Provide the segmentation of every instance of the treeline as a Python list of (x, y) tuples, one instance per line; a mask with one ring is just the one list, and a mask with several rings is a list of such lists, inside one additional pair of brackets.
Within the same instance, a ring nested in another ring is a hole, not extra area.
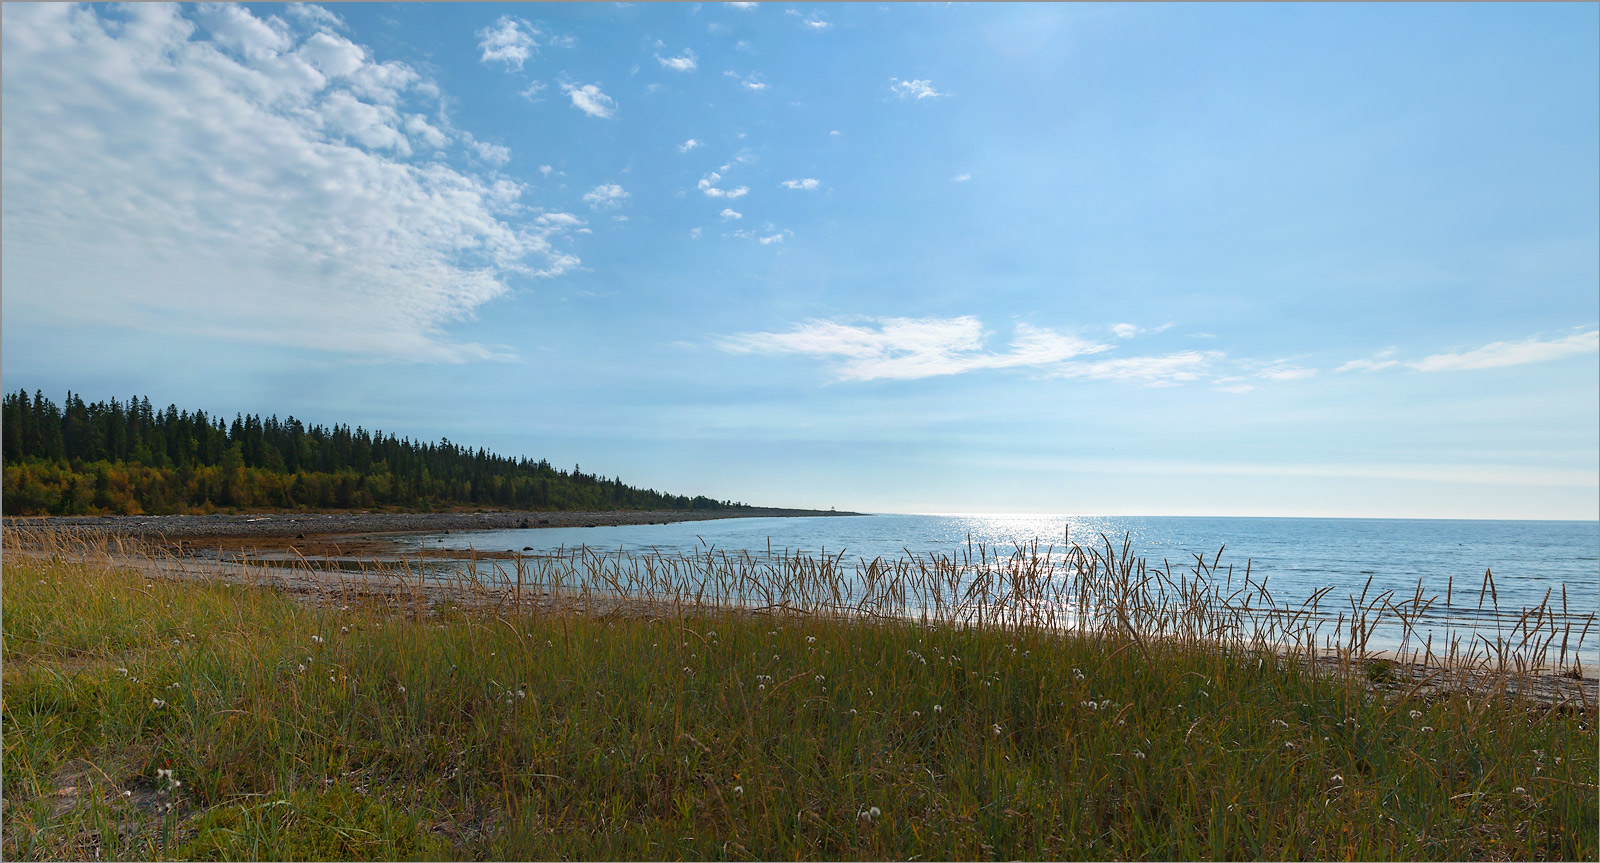
[(546, 460), (515, 459), (455, 445), (446, 438), (434, 444), (343, 425), (306, 427), (299, 419), (236, 415), (231, 423), (203, 411), (155, 410), (147, 397), (90, 404), (69, 391), (62, 406), (22, 390), (4, 397), (0, 421), (3, 463), (3, 509), (7, 515), (207, 512), (222, 509), (322, 509), (389, 508), (424, 511), (463, 506), (533, 510), (722, 509), (745, 505), (629, 487), (619, 479), (554, 469)]

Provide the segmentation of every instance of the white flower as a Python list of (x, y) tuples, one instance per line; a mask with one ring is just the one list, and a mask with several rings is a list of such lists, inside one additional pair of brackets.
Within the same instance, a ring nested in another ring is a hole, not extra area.
[(1132, 754), (1138, 760), (1144, 760), (1147, 756), (1140, 750), (1135, 749)]
[(1343, 785), (1344, 779), (1341, 774), (1333, 774), (1330, 778), (1330, 782), (1338, 783)]
[(870, 822), (881, 817), (881, 810), (875, 806), (864, 808), (858, 811), (858, 817), (863, 820)]
[(1419, 730), (1422, 732), (1433, 732), (1435, 729), (1431, 726), (1422, 726)]
[(407, 692), (406, 687), (402, 684), (397, 684), (397, 688), (399, 693), (403, 695)]
[(1526, 788), (1522, 786), (1517, 786), (1513, 789), (1513, 793), (1522, 795), (1526, 795), (1528, 793)]
[(921, 715), (920, 711), (914, 710), (911, 715), (914, 718), (920, 717)]
[(1411, 719), (1420, 719), (1423, 715), (1422, 711), (1416, 710), (1412, 710), (1408, 713)]
[(992, 731), (995, 736), (1001, 736), (1003, 729), (999, 724), (993, 724), (991, 727)]
[(744, 789), (742, 785), (737, 785), (733, 787), (733, 792), (735, 796), (742, 796), (744, 793)]
[(1288, 728), (1289, 724), (1285, 721), (1277, 719), (1273, 719), (1270, 723), (1274, 726), (1279, 726), (1284, 728)]
[(938, 713), (942, 712), (942, 706), (937, 704), (933, 705), (933, 712)]
[(166, 707), (166, 702), (164, 700), (157, 698), (152, 698), (152, 703), (153, 707), (158, 709)]
[(825, 676), (820, 674), (814, 676), (814, 681), (820, 684), (825, 682)]
[[(347, 626), (340, 626), (340, 632), (348, 634), (349, 630)], [(492, 652), (490, 655), (491, 656), (495, 655)]]
[(1285, 742), (1284, 746), (1286, 749), (1293, 750), (1297, 748), (1296, 744), (1292, 742)]
[(316, 635), (312, 635), (311, 638), (312, 643), (316, 644), (320, 644), (324, 643), (324, 639), (320, 636)]
[(806, 636), (806, 640), (808, 644), (815, 643), (816, 639), (814, 636)]

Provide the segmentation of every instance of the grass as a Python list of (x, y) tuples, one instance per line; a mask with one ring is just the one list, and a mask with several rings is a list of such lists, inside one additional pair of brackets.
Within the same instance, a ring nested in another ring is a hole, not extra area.
[(155, 578), (105, 555), (21, 555), (9, 534), (3, 574), (3, 846), (5, 859), (637, 859), (1088, 859), (1125, 858), (1596, 859), (1598, 754), (1592, 704), (1535, 704), (1504, 685), (1486, 696), (1438, 693), (1360, 658), (1338, 677), (1240, 638), (1178, 638), (1146, 613), (1140, 628), (1110, 626), (1077, 635), (1003, 616), (991, 624), (655, 605), (656, 613), (460, 609), (349, 599), (307, 604), (267, 587)]

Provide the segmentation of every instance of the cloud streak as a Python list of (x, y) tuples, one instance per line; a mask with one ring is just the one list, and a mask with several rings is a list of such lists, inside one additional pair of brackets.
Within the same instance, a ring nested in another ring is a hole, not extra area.
[(975, 370), (1051, 366), (1076, 357), (1105, 351), (1110, 347), (1023, 323), (1017, 325), (1007, 350), (998, 352), (983, 349), (988, 334), (976, 316), (950, 318), (878, 318), (856, 323), (815, 320), (799, 324), (787, 332), (744, 333), (724, 338), (719, 343), (724, 350), (736, 353), (784, 354), (803, 356), (830, 362), (839, 381), (905, 380), (958, 374)]
[(1426, 372), (1475, 370), (1505, 367), (1550, 361), (1600, 350), (1600, 330), (1592, 330), (1545, 341), (1536, 337), (1517, 341), (1497, 341), (1476, 349), (1459, 352), (1434, 354), (1407, 365), (1416, 370)]

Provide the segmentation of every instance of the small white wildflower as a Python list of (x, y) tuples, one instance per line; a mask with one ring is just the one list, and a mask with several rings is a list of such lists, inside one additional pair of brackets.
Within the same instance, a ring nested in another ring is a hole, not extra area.
[(1422, 726), (1419, 730), (1422, 732), (1433, 732), (1435, 729), (1431, 726)]
[(298, 664), (297, 667), (297, 673), (302, 673), (306, 671), (306, 664)]
[(1272, 725), (1278, 727), (1288, 728), (1289, 724), (1285, 721), (1278, 719), (1274, 719), (1270, 721)]
[(1135, 749), (1132, 754), (1138, 760), (1144, 760), (1147, 756), (1141, 750)]
[(815, 682), (820, 684), (825, 682), (825, 676), (819, 674), (814, 677)]
[(849, 711), (850, 715), (854, 716), (858, 714), (858, 712), (856, 709), (852, 709)]
[[(340, 626), (340, 632), (346, 634), (350, 631), (347, 626)], [(490, 655), (493, 656), (492, 652)]]
[(125, 677), (129, 677), (129, 670), (125, 667), (118, 667), (116, 670), (121, 676)]
[(181, 689), (181, 682), (175, 682), (170, 684), (168, 688), (171, 689)]
[(808, 644), (815, 643), (816, 639), (814, 636), (806, 636), (806, 640)]
[(1513, 793), (1522, 795), (1526, 795), (1528, 793), (1526, 788), (1522, 786), (1517, 786), (1513, 789)]
[(1342, 774), (1333, 774), (1330, 778), (1329, 782), (1343, 784), (1344, 780)]
[(121, 795), (126, 798), (131, 797), (131, 790), (124, 790)]
[(990, 727), (992, 731), (995, 736), (1000, 736), (1003, 731), (1002, 727), (998, 724), (994, 724)]
[(152, 703), (153, 707), (158, 709), (166, 707), (166, 702), (164, 700), (157, 698), (152, 698)]
[(324, 639), (320, 636), (316, 635), (312, 635), (311, 640), (313, 644), (320, 644), (324, 643)]
[(1422, 711), (1416, 710), (1412, 710), (1408, 713), (1411, 719), (1420, 719), (1423, 715)]
[(914, 710), (911, 715), (914, 718), (920, 717), (921, 715), (920, 711)]
[(406, 694), (407, 690), (403, 684), (397, 684), (397, 689), (400, 694)]
[(1297, 748), (1296, 744), (1292, 742), (1285, 742), (1284, 746), (1286, 749), (1293, 750)]
[(763, 683), (758, 686), (758, 689), (763, 691), (766, 689), (766, 685)]
[(744, 793), (744, 789), (742, 785), (737, 785), (733, 787), (733, 792), (735, 796), (742, 796)]

